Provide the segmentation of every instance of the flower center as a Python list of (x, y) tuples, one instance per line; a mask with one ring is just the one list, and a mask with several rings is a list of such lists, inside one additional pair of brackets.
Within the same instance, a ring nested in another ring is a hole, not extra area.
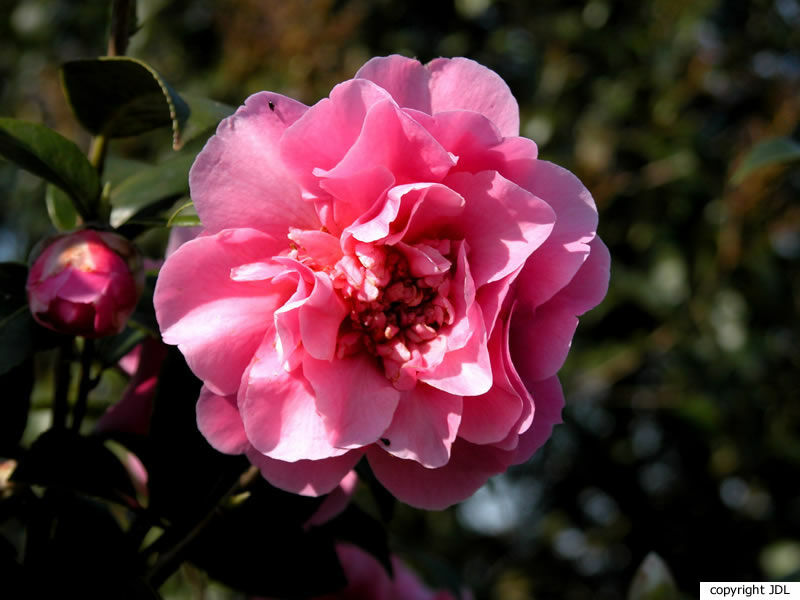
[(333, 282), (350, 308), (349, 322), (340, 338), (336, 353), (341, 357), (363, 349), (381, 359), (386, 376), (400, 389), (412, 388), (416, 380), (416, 372), (426, 364), (426, 355), (441, 328), (452, 323), (454, 310), (448, 298), (450, 287), (449, 260), (446, 268), (430, 274), (414, 273), (406, 256), (397, 249), (363, 244), (356, 248), (356, 256), (346, 256), (338, 263)]
[(340, 325), (336, 354), (341, 358), (365, 351), (381, 360), (386, 375), (398, 389), (409, 389), (415, 385), (417, 371), (428, 368), (435, 356), (444, 350), (444, 339), (440, 337), (440, 330), (454, 322), (455, 311), (449, 298), (453, 265), (449, 240), (422, 241), (412, 245), (403, 243), (393, 246), (356, 242), (351, 252), (342, 256), (336, 239), (336, 258), (317, 247), (314, 251), (305, 244), (298, 246), (294, 240), (306, 242), (297, 231), (289, 235), (293, 243), (290, 255), (315, 271), (327, 273), (335, 289), (349, 310), (348, 318)]

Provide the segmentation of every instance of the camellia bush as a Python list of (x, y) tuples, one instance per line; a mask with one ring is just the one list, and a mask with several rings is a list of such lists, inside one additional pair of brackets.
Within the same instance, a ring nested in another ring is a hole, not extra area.
[[(113, 8), (108, 56), (61, 65), (65, 97), (79, 123), (94, 137), (87, 157), (77, 145), (42, 124), (0, 118), (0, 155), (48, 182), (47, 210), (58, 233), (41, 241), (27, 264), (0, 265), (3, 399), (1, 517), (10, 535), (0, 539), (3, 587), (37, 597), (68, 591), (81, 597), (154, 598), (173, 572), (188, 563), (235, 590), (258, 597), (469, 598), (459, 583), (434, 582), (431, 590), (390, 550), (384, 527), (396, 501), (424, 510), (440, 510), (467, 499), (492, 477), (530, 459), (560, 420), (564, 399), (557, 374), (565, 359), (580, 316), (604, 299), (609, 281), (609, 253), (597, 234), (597, 212), (591, 194), (569, 170), (537, 158), (536, 142), (519, 135), (519, 108), (506, 83), (493, 71), (467, 58), (440, 58), (426, 64), (396, 55), (374, 58), (311, 107), (274, 92), (257, 92), (235, 111), (208, 99), (180, 95), (150, 65), (124, 54), (135, 19), (134, 3), (117, 0)], [(108, 152), (114, 140), (171, 127), (174, 154), (147, 166)], [(30, 445), (22, 445), (35, 376), (48, 381), (52, 419)], [(89, 393), (126, 373), (113, 404), (98, 419), (86, 419)], [(163, 261), (144, 260), (136, 245), (165, 227), (172, 230)]]

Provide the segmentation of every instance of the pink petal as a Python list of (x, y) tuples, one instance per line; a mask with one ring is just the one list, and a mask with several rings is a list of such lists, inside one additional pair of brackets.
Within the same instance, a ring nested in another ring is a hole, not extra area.
[(375, 442), (390, 424), (401, 394), (394, 388), (372, 359), (364, 354), (351, 357), (330, 361), (320, 360), (307, 356), (303, 362), (303, 373), (313, 389), (316, 408), (326, 427), (330, 443), (337, 448), (356, 448)]
[(100, 432), (121, 431), (144, 435), (148, 434), (153, 407), (152, 401), (156, 390), (157, 380), (162, 365), (167, 353), (167, 347), (159, 340), (152, 338), (148, 338), (141, 344), (136, 346), (136, 364), (135, 369), (121, 399), (107, 409), (97, 422), (95, 429)]
[(608, 290), (610, 273), (610, 255), (608, 249), (599, 237), (595, 237), (589, 244), (590, 254), (574, 277), (551, 301), (558, 303), (578, 316), (599, 304), (605, 296)]
[(454, 217), (461, 215), (464, 211), (466, 203), (464, 198), (446, 186), (438, 184), (418, 184), (417, 188), (411, 193), (402, 195), (402, 199), (397, 218), (392, 225), (392, 234), (385, 242), (391, 245), (401, 238), (407, 242), (411, 242), (428, 237), (435, 239), (446, 237), (442, 234), (447, 233)]
[(307, 189), (319, 193), (318, 178), (312, 174), (314, 168), (331, 169), (339, 162), (358, 137), (368, 109), (377, 102), (391, 98), (388, 93), (370, 81), (363, 79), (354, 79), (340, 84), (333, 88), (329, 98), (321, 100), (313, 106), (287, 130), (280, 143), (280, 150), (283, 161), (292, 171), (297, 179)]
[(251, 443), (260, 453), (277, 460), (291, 462), (307, 459), (313, 461), (341, 455), (348, 451), (333, 446), (329, 443), (325, 425), (315, 406), (314, 390), (299, 368), (291, 372), (285, 371), (268, 332), (264, 344), (259, 348), (243, 378), (238, 397), (238, 406), (247, 436)]
[(440, 181), (456, 162), (425, 129), (401, 110), (392, 100), (387, 99), (376, 103), (368, 109), (358, 137), (338, 164), (329, 170), (316, 170), (316, 174), (326, 179), (346, 179), (371, 168), (384, 167), (393, 175), (397, 184)]
[(505, 471), (511, 462), (511, 454), (491, 446), (478, 446), (457, 438), (452, 446), (450, 461), (445, 465), (436, 469), (428, 469), (415, 461), (399, 459), (373, 445), (367, 449), (367, 456), (372, 470), (381, 483), (396, 497), (403, 502), (415, 507), (430, 510), (440, 510), (465, 499), (471, 495), (493, 475)]
[(432, 114), (453, 110), (470, 110), (484, 115), (494, 123), (502, 135), (506, 137), (519, 135), (519, 110), (518, 105), (506, 83), (496, 73), (474, 61), (464, 58), (445, 59), (439, 58), (428, 63), (427, 67), (431, 74), (431, 102)]
[(536, 408), (533, 422), (530, 428), (519, 437), (519, 442), (514, 453), (513, 464), (519, 464), (528, 460), (549, 438), (555, 425), (562, 422), (561, 414), (564, 404), (564, 398), (561, 386), (557, 377), (554, 376), (543, 381), (536, 382), (530, 385)]
[(510, 435), (523, 432), (527, 430), (532, 422), (534, 414), (534, 404), (533, 399), (528, 389), (518, 373), (511, 357), (510, 340), (511, 326), (514, 314), (519, 305), (516, 303), (510, 307), (509, 313), (503, 326), (503, 342), (501, 346), (501, 357), (505, 371), (506, 379), (510, 384), (522, 402), (522, 411), (517, 422), (511, 430)]
[(309, 355), (320, 360), (333, 360), (336, 349), (339, 327), (348, 311), (340, 297), (334, 290), (330, 278), (324, 273), (315, 272), (313, 289), (299, 311), (299, 324), (304, 348)]
[(510, 345), (513, 362), (526, 385), (551, 377), (562, 367), (568, 353), (574, 333), (578, 324), (578, 319), (571, 311), (556, 303), (550, 302), (534, 311), (522, 306), (514, 313), (511, 325)]
[[(108, 273), (102, 272), (88, 272), (70, 268), (66, 268), (58, 274), (38, 284), (37, 293), (38, 297), (58, 297), (65, 301), (78, 304), (94, 304), (105, 295), (110, 282)], [(122, 268), (126, 268), (123, 263)]]
[[(355, 546), (349, 544), (339, 543), (335, 548), (347, 580), (347, 586), (340, 592), (320, 597), (314, 600), (368, 600), (400, 600), (401, 597), (395, 595), (393, 590), (394, 584), (386, 570), (375, 557)], [(413, 598), (402, 598), (402, 600), (417, 600)]]
[(490, 283), (485, 284), (477, 290), (476, 299), (482, 311), (487, 332), (492, 336), (497, 326), (497, 320), (503, 310), (505, 301), (508, 295), (509, 290), (524, 266), (521, 266), (501, 279)]
[(282, 264), (270, 261), (258, 262), (241, 265), (231, 269), (230, 278), (234, 281), (262, 281), (271, 279), (283, 273), (286, 269)]
[(294, 462), (288, 462), (272, 459), (251, 448), (247, 453), (248, 458), (254, 465), (258, 466), (264, 478), (273, 485), (286, 491), (307, 496), (318, 496), (329, 493), (336, 487), (361, 458), (364, 452), (352, 450), (340, 456), (318, 460), (301, 460)]
[(256, 230), (238, 229), (200, 237), (184, 244), (165, 262), (158, 279), (154, 296), (154, 305), (164, 341), (179, 346), (192, 370), (215, 394), (226, 395), (236, 392), (245, 369), (261, 341), (274, 312), (290, 293), (288, 285), (231, 280), (231, 271), (237, 267), (259, 261), (276, 253), (283, 246), (272, 237)]
[[(326, 177), (320, 181), (320, 185), (323, 189), (334, 197), (333, 205), (334, 219), (336, 226), (340, 229), (347, 227), (356, 221), (383, 197), (386, 192), (395, 182), (395, 176), (384, 165), (373, 165), (360, 171), (345, 173), (341, 176)], [(314, 170), (315, 173), (324, 174), (322, 170)]]
[(420, 243), (413, 246), (400, 242), (394, 246), (400, 250), (408, 261), (409, 271), (414, 277), (422, 277), (446, 274), (448, 273), (452, 263), (437, 250), (423, 243)]
[(355, 491), (358, 481), (358, 477), (355, 471), (351, 470), (345, 476), (334, 490), (332, 490), (322, 503), (306, 522), (304, 528), (321, 525), (329, 521), (341, 513), (347, 506)]
[(289, 274), (292, 270), (297, 273), (297, 286), (296, 291), (285, 305), (275, 312), (275, 322), (282, 348), (281, 354), (285, 364), (288, 357), (301, 340), (306, 352), (312, 356), (324, 360), (331, 360), (335, 352), (339, 326), (348, 311), (339, 295), (334, 291), (331, 280), (326, 273), (313, 271), (305, 265), (291, 258), (276, 257), (273, 261), (284, 266)]
[(384, 243), (392, 245), (401, 240), (412, 242), (425, 236), (425, 232), (430, 232), (432, 237), (440, 237), (443, 230), (453, 218), (462, 213), (465, 202), (463, 198), (445, 186), (433, 183), (417, 183), (395, 186), (390, 189), (383, 200), (376, 203), (370, 210), (360, 217), (346, 230), (345, 235), (351, 235), (360, 241), (371, 242), (385, 238)]
[(445, 465), (450, 457), (450, 451), (461, 421), (462, 398), (436, 389), (423, 384), (418, 384), (411, 390), (403, 394), (389, 428), (383, 433), (379, 446), (389, 453), (401, 459), (413, 460), (428, 468), (436, 468)]
[[(470, 269), (470, 265), (467, 259), (467, 250), (468, 246), (466, 242), (456, 242), (456, 271), (451, 280), (450, 300), (454, 310), (454, 322), (449, 331), (445, 330), (448, 351), (464, 347), (475, 334), (475, 321), (476, 315), (475, 311), (480, 309), (475, 305), (476, 292), (475, 286)], [(485, 326), (481, 328), (485, 332)]]
[(399, 106), (420, 110), (427, 113), (431, 113), (431, 101), (429, 87), (430, 73), (421, 63), (416, 60), (397, 55), (385, 57), (377, 57), (373, 58), (360, 68), (354, 77), (371, 80), (390, 94)]
[(124, 371), (127, 375), (132, 376), (137, 370), (142, 358), (142, 350), (143, 344), (138, 344), (129, 352), (118, 361), (117, 366)]
[(490, 390), (481, 396), (464, 396), (462, 419), (458, 433), (459, 437), (476, 444), (495, 443), (501, 441), (507, 436), (522, 414), (523, 406), (522, 401), (509, 380), (503, 359), (503, 343), (507, 348), (508, 340), (499, 326), (489, 341), (489, 352), (492, 364), (493, 384)]
[(461, 148), (461, 152), (466, 152), (464, 159), (459, 161), (466, 170), (480, 171), (480, 164), (483, 170), (496, 170), (506, 178), (531, 191), (525, 184), (532, 179), (530, 170), (535, 169), (538, 153), (538, 149), (534, 141), (523, 137), (506, 137), (498, 144), (488, 147), (482, 151), (478, 148)]
[(533, 161), (525, 172), (527, 176), (518, 183), (551, 206), (556, 213), (556, 223), (549, 238), (528, 260), (518, 279), (518, 297), (524, 303), (537, 306), (545, 302), (567, 284), (582, 265), (590, 251), (589, 242), (594, 239), (597, 225), (597, 211), (590, 193), (572, 173), (554, 164), (544, 161)]
[(237, 406), (236, 395), (222, 396), (215, 394), (203, 385), (196, 405), (197, 427), (212, 447), (225, 454), (242, 454), (251, 446), (247, 438), (242, 420)]
[(461, 348), (447, 352), (440, 363), (432, 370), (418, 373), (418, 380), (450, 394), (465, 396), (474, 396), (486, 393), (492, 386), (492, 372), (482, 315), (478, 306), (474, 303), (468, 311), (468, 316), (470, 328), (473, 333), (465, 345)]
[(323, 266), (333, 265), (342, 257), (342, 253), (339, 238), (323, 231), (315, 230), (306, 230), (292, 229), (289, 235), (290, 240), (294, 242), (300, 252), (313, 258), (316, 263)]
[(550, 235), (556, 218), (551, 208), (544, 202), (527, 191), (492, 171), (475, 174), (455, 173), (447, 178), (446, 184), (466, 198), (466, 210), (453, 226), (459, 227), (469, 244), (469, 255), (470, 267), (476, 286), (501, 279), (524, 263), (528, 258)]
[(511, 344), (514, 363), (526, 384), (548, 378), (556, 373), (564, 363), (578, 322), (577, 316), (600, 302), (605, 295), (608, 285), (610, 257), (607, 249), (599, 238), (595, 238), (588, 244), (591, 253), (574, 276), (571, 282), (548, 301), (534, 310), (529, 306), (522, 305), (522, 299), (513, 317)]
[(292, 259), (278, 258), (276, 261), (291, 267), (275, 278), (295, 287), (295, 291), (291, 296), (280, 308), (276, 310), (273, 317), (276, 335), (275, 350), (284, 369), (290, 371), (298, 367), (304, 354), (301, 344), (302, 338), (299, 321), (299, 311), (309, 294), (314, 281), (314, 275), (305, 276), (309, 270)]
[(200, 235), (204, 231), (202, 226), (183, 227), (175, 226), (170, 229), (170, 233), (165, 251), (165, 258), (167, 258), (173, 254), (180, 246)]
[(397, 217), (400, 208), (403, 195), (415, 190), (423, 184), (406, 184), (408, 185), (394, 187), (387, 191), (387, 194), (377, 201), (365, 212), (361, 215), (349, 226), (345, 229), (343, 237), (346, 241), (351, 237), (363, 242), (373, 242), (386, 237), (389, 233), (391, 224)]
[(189, 175), (191, 195), (200, 218), (209, 234), (226, 228), (245, 227), (254, 228), (284, 238), (290, 226), (312, 229), (318, 226), (318, 220), (311, 204), (301, 201), (300, 190), (281, 159), (279, 143), (284, 131), (307, 111), (307, 107), (289, 98), (269, 92), (262, 92), (249, 97), (234, 115), (222, 121), (195, 161)]
[(508, 179), (517, 182), (505, 172), (515, 174), (519, 164), (527, 166), (527, 162), (537, 157), (537, 146), (532, 140), (517, 137), (503, 138), (495, 125), (485, 116), (475, 112), (460, 110), (440, 112), (432, 116), (416, 111), (406, 109), (406, 113), (426, 128), (446, 150), (458, 157), (458, 162), (453, 170), (475, 173), (487, 170), (495, 170)]

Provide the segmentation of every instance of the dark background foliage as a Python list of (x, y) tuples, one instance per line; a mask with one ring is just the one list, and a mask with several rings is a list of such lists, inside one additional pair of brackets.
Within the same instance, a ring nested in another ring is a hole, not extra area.
[[(140, 25), (128, 53), (148, 61), (177, 89), (237, 105), (249, 94), (267, 88), (312, 104), (374, 54), (400, 53), (426, 61), (439, 56), (466, 55), (498, 71), (520, 101), (522, 132), (539, 143), (541, 157), (573, 169), (593, 193), (600, 212), (600, 233), (613, 254), (611, 287), (606, 302), (583, 318), (562, 376), (567, 398), (564, 421), (545, 448), (529, 463), (497, 478), (463, 505), (437, 514), (397, 507), (388, 526), (391, 546), (438, 587), (460, 579), (481, 599), (623, 599), (636, 568), (651, 550), (666, 560), (682, 592), (693, 597), (700, 580), (800, 579), (800, 204), (800, 170), (763, 169), (734, 186), (730, 177), (748, 150), (765, 138), (800, 134), (800, 3), (796, 0), (670, 0), (620, 1), (406, 0), (190, 1), (140, 0)], [(86, 148), (89, 141), (72, 116), (60, 90), (57, 67), (64, 61), (103, 53), (109, 8), (104, 3), (61, 0), (4, 0), (0, 22), (0, 113), (49, 125)], [(25, 260), (32, 245), (50, 231), (42, 182), (0, 161), (0, 260)], [(113, 143), (113, 152), (135, 159), (170, 150), (164, 132)], [(182, 572), (164, 587), (164, 596), (180, 598), (205, 581), (200, 574)], [(32, 439), (49, 416), (36, 384), (32, 413), (24, 439)], [(91, 407), (97, 414), (125, 382), (110, 379), (93, 392)], [(156, 256), (162, 248), (151, 239), (145, 246)], [(231, 598), (219, 585), (208, 592)], [(74, 506), (74, 514), (96, 508)]]

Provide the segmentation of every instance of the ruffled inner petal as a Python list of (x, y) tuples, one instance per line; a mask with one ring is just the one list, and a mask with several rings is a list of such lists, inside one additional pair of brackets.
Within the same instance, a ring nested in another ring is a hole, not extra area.
[(455, 164), (454, 158), (421, 126), (401, 110), (394, 101), (387, 99), (375, 103), (367, 112), (358, 137), (340, 161), (330, 170), (314, 170), (323, 179), (347, 179), (358, 173), (379, 166), (385, 167), (393, 176), (397, 185), (416, 182), (439, 182)]
[(314, 195), (323, 193), (319, 185), (319, 178), (312, 173), (316, 169), (327, 170), (333, 168), (349, 150), (359, 136), (368, 109), (377, 102), (390, 100), (390, 95), (379, 86), (365, 79), (352, 79), (334, 87), (329, 97), (318, 102), (288, 128), (280, 141), (280, 156), (307, 193)]

